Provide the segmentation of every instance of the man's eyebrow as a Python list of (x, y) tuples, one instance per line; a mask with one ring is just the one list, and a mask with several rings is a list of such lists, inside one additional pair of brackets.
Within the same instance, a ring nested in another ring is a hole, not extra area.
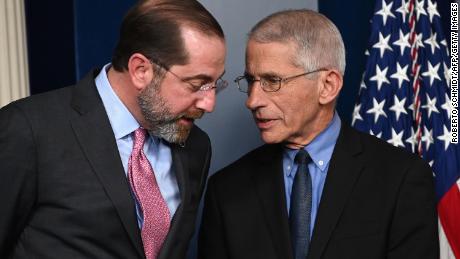
[[(187, 77), (185, 77), (182, 79), (186, 81), (195, 80), (202, 80), (208, 82), (214, 81), (212, 80), (214, 79), (210, 76), (206, 74), (200, 74), (191, 76)], [(217, 78), (221, 78), (224, 75), (226, 71), (224, 69), (223, 73)]]
[[(258, 76), (258, 77), (265, 78), (273, 77), (277, 77), (281, 78), (281, 77), (278, 73), (270, 71), (268, 71), (263, 73), (259, 75)], [(247, 76), (254, 78), (256, 78), (254, 77), (256, 76), (251, 73), (247, 71), (245, 71), (244, 75)]]

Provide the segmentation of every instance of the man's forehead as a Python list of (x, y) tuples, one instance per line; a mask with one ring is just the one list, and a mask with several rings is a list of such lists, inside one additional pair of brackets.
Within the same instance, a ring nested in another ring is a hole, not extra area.
[(269, 43), (249, 42), (246, 53), (245, 69), (247, 73), (254, 75), (260, 75), (264, 74), (269, 75), (278, 75), (284, 71), (294, 69), (298, 67), (295, 64), (295, 52), (291, 44), (287, 43), (281, 43), (277, 42)]

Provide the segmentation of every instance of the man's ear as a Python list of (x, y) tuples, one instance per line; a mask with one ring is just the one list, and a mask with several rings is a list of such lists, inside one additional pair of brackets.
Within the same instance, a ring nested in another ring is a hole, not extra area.
[(146, 86), (150, 84), (153, 79), (153, 66), (149, 59), (143, 55), (139, 53), (135, 53), (129, 58), (128, 65), (128, 71), (130, 78), (131, 82), (138, 91), (143, 90)]
[(339, 94), (343, 84), (343, 77), (340, 72), (334, 69), (330, 70), (327, 70), (321, 77), (321, 85), (319, 97), (319, 102), (324, 105), (332, 102), (336, 99)]

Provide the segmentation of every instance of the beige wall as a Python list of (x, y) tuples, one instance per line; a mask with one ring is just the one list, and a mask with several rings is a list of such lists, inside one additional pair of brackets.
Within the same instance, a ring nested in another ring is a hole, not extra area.
[(26, 32), (24, 2), (20, 0), (0, 0), (0, 108), (12, 101), (30, 95), (27, 55)]

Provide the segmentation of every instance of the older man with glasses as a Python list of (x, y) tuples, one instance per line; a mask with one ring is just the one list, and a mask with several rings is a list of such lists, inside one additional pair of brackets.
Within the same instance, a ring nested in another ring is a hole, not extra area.
[(184, 259), (190, 239), (193, 234), (199, 201), (207, 178), (211, 154), (210, 142), (207, 134), (194, 125), (194, 121), (214, 109), (216, 92), (227, 85), (223, 79), (226, 49), (223, 31), (213, 16), (196, 0), (144, 0), (137, 3), (124, 18), (120, 32), (120, 37), (111, 62), (101, 69), (93, 71), (75, 85), (15, 102), (0, 110), (0, 202), (2, 207), (0, 215), (0, 258), (111, 258)]
[(340, 33), (334, 24), (323, 15), (309, 10), (292, 10), (275, 13), (260, 21), (250, 32), (246, 50), (246, 67), (244, 75), (235, 79), (240, 91), (247, 94), (246, 106), (252, 113), (262, 139), (266, 144), (250, 152), (210, 178), (207, 190), (199, 243), (199, 259), (254, 258), (274, 259), (363, 258), (438, 258), (437, 223), (431, 169), (422, 159), (390, 145), (372, 136), (358, 132), (342, 122), (334, 107), (342, 87), (345, 68), (345, 49)]

